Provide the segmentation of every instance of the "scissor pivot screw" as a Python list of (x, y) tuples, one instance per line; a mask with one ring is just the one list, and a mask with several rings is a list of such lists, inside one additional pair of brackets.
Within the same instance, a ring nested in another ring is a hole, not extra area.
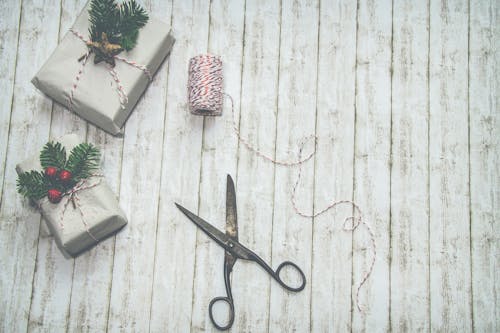
[(231, 242), (230, 243), (229, 241), (228, 246), (232, 248), (234, 247), (234, 244)]

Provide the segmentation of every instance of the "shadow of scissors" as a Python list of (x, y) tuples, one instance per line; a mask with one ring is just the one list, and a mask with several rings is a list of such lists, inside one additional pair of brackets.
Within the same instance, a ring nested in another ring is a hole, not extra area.
[[(282, 287), (290, 291), (297, 292), (304, 289), (306, 282), (305, 276), (303, 272), (295, 263), (288, 261), (283, 262), (274, 270), (262, 259), (256, 254), (238, 242), (237, 212), (234, 182), (229, 174), (227, 180), (226, 203), (226, 233), (222, 232), (204, 220), (180, 205), (176, 203), (176, 205), (185, 215), (212, 239), (225, 249), (224, 272), (225, 289), (227, 295), (223, 297), (216, 297), (211, 300), (209, 304), (209, 315), (212, 322), (215, 327), (220, 330), (227, 330), (233, 325), (234, 319), (234, 305), (231, 287), (230, 276), (234, 265), (237, 259), (241, 259), (255, 262), (271, 275)], [(225, 302), (229, 307), (229, 318), (226, 325), (219, 325), (214, 318), (213, 313), (213, 306), (218, 302)], [(283, 281), (280, 276), (280, 273), (284, 267), (289, 267), (297, 272), (300, 276), (301, 282), (297, 287), (292, 286)]]

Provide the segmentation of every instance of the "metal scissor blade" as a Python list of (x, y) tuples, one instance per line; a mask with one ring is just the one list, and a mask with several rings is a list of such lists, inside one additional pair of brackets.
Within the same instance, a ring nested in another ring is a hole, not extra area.
[(234, 183), (232, 178), (228, 173), (227, 178), (226, 203), (226, 234), (234, 240), (238, 242), (238, 234), (237, 215), (236, 196)]
[(175, 203), (178, 209), (182, 212), (194, 223), (211, 238), (215, 241), (226, 250), (228, 249), (227, 241), (229, 240), (229, 236), (228, 236), (216, 228), (206, 221), (196, 215), (179, 204)]

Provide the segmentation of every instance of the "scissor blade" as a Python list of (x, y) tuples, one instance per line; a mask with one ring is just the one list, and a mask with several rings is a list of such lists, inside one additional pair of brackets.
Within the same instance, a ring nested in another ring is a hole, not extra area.
[(233, 180), (231, 176), (227, 174), (227, 179), (226, 202), (226, 234), (234, 240), (238, 242), (238, 234), (237, 215), (236, 196), (235, 192), (235, 188)]
[(175, 203), (176, 206), (194, 223), (211, 238), (215, 241), (221, 246), (225, 249), (227, 249), (227, 242), (229, 237), (225, 234), (207, 222), (179, 204)]

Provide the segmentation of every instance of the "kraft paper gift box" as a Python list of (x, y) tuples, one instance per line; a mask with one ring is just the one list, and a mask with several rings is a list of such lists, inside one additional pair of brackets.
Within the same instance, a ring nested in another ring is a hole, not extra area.
[(84, 40), (88, 40), (89, 21), (88, 4), (52, 54), (32, 80), (33, 84), (44, 93), (88, 121), (114, 135), (121, 134), (123, 125), (151, 80), (153, 75), (170, 52), (175, 40), (171, 34), (169, 26), (150, 17), (147, 24), (139, 30), (137, 45), (129, 52), (124, 51), (117, 55), (114, 69), (104, 61), (94, 65), (94, 53), (83, 61), (82, 57), (88, 50)]
[[(74, 257), (115, 233), (127, 224), (127, 218), (119, 205), (115, 195), (106, 183), (102, 175), (89, 177), (82, 186), (81, 190), (77, 191), (74, 205), (66, 195), (58, 204), (50, 203), (46, 197), (33, 203), (38, 206), (45, 221), (58, 246), (65, 256), (70, 256)], [(42, 170), (38, 156), (16, 165), (17, 174), (33, 170)], [(81, 143), (76, 135), (71, 134), (56, 140), (64, 146), (68, 155), (72, 148)]]

